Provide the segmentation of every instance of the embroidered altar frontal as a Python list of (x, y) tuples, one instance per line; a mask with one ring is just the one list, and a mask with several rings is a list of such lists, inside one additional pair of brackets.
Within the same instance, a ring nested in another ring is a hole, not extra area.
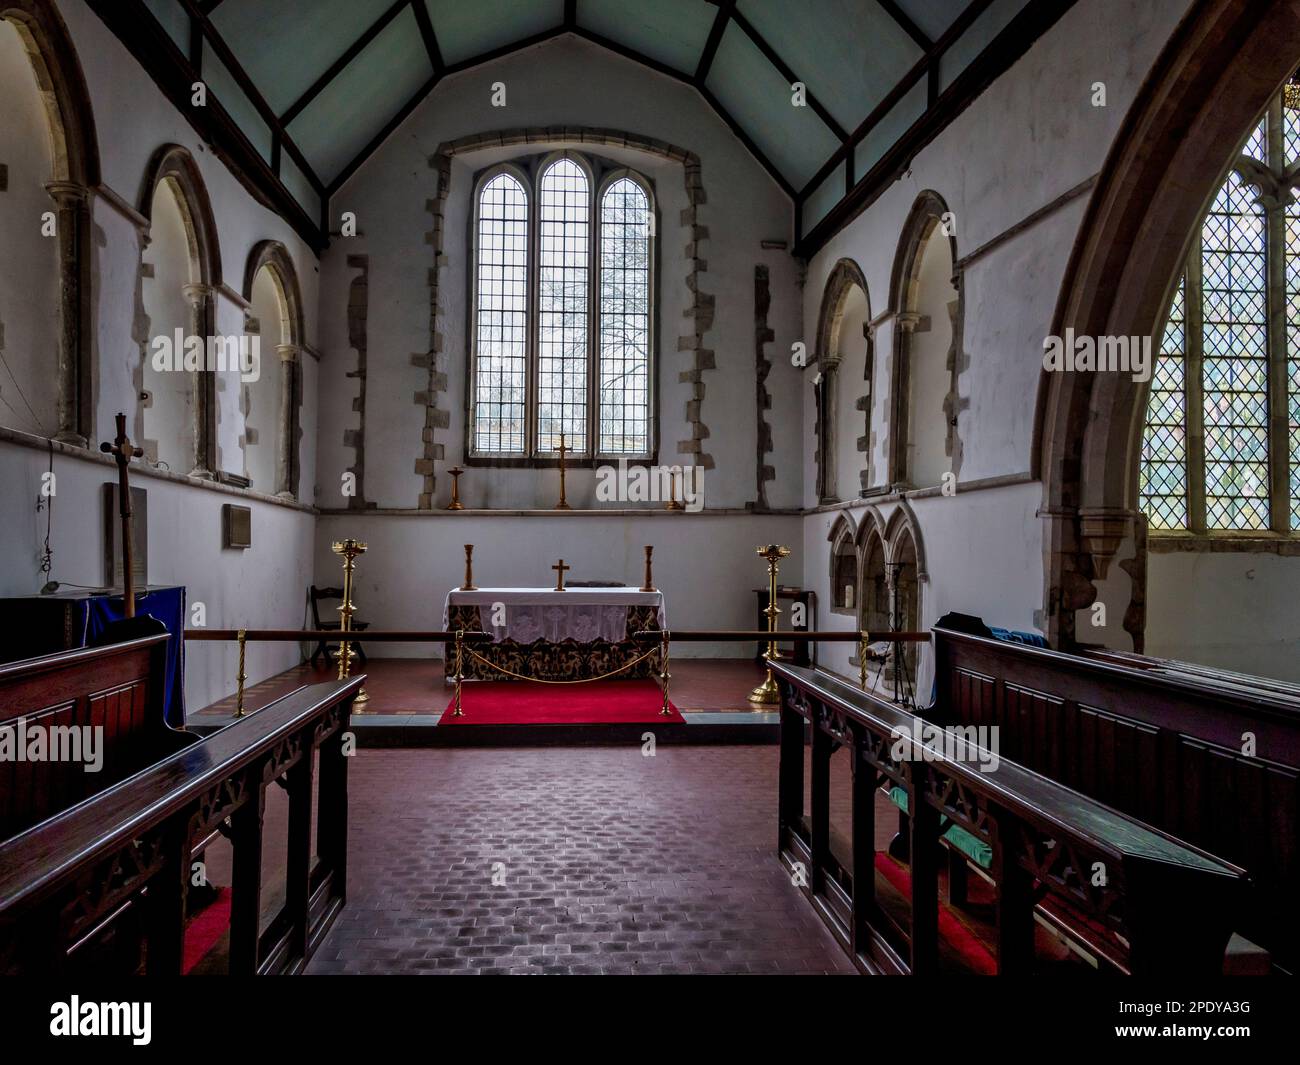
[[(494, 642), (473, 647), (480, 659), (470, 654), (467, 646), (462, 662), (465, 679), (500, 680), (514, 676), (540, 680), (582, 680), (614, 673), (620, 678), (644, 678), (658, 675), (659, 655), (657, 647), (632, 640), (637, 631), (663, 629), (665, 621), (662, 593), (623, 588), (570, 588), (565, 590), (488, 588), (471, 591), (455, 590), (449, 593), (444, 610), (444, 628), (450, 631), (488, 632)], [(445, 647), (449, 668), (454, 659), (454, 644)], [(653, 650), (652, 654), (636, 663), (638, 657)]]

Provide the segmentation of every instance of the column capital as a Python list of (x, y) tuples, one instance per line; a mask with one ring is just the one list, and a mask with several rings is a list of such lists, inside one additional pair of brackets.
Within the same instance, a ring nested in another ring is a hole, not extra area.
[(69, 208), (88, 203), (90, 190), (85, 186), (74, 182), (56, 181), (45, 184), (46, 190), (59, 208)]
[(300, 351), (300, 347), (295, 344), (277, 344), (274, 349), (281, 361), (285, 363), (293, 363), (299, 361)]
[(895, 320), (900, 331), (909, 333), (914, 331), (921, 324), (922, 316), (917, 312), (908, 311), (906, 312), (898, 312), (895, 316)]
[(182, 286), (183, 293), (192, 306), (198, 307), (203, 301), (212, 297), (215, 291), (211, 285), (200, 283), (188, 283)]

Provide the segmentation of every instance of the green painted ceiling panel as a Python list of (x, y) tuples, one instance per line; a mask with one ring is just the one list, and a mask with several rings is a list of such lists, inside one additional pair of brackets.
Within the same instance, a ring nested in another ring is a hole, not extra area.
[(959, 14), (965, 5), (955, 0), (896, 0), (898, 5), (923, 34), (929, 37), (931, 41), (937, 40)]
[(225, 0), (212, 12), (211, 21), (277, 114), (281, 114), (311, 86), (388, 8), (393, 0), (318, 0), (285, 2), (261, 0)]
[(793, 106), (791, 87), (741, 30), (731, 24), (723, 35), (706, 83), (722, 106), (748, 134), (763, 153), (797, 190), (802, 187), (839, 145), (839, 141), (809, 106)]
[(742, 0), (738, 8), (766, 41), (844, 128), (851, 131), (921, 56), (922, 50), (891, 17), (874, 3), (860, 0), (804, 0), (796, 6), (784, 0)]
[(258, 151), (264, 160), (269, 162), (271, 157), (272, 133), (256, 108), (239, 86), (231, 74), (205, 40), (202, 61), (202, 75), (210, 93), (223, 107)]
[(287, 153), (281, 156), (281, 181), (313, 220), (320, 217), (321, 205), (320, 199), (309, 181)]
[(694, 74), (716, 14), (714, 7), (699, 0), (655, 0), (654, 4), (640, 0), (579, 0), (577, 8), (578, 25), (686, 74)]
[(145, 5), (151, 12), (183, 54), (189, 55), (189, 16), (180, 5), (179, 0), (145, 0)]
[(841, 164), (833, 169), (826, 179), (810, 193), (809, 197), (804, 201), (802, 217), (802, 228), (804, 233), (809, 232), (841, 199), (845, 190), (845, 165)]
[(406, 8), (291, 122), (288, 131), (322, 180), (328, 184), (402, 108), (430, 78), (433, 70), (413, 12)]
[(942, 56), (940, 64), (940, 90), (947, 88), (952, 82), (1005, 27), (1025, 5), (1024, 0), (995, 0), (990, 6)]
[(563, 0), (426, 0), (444, 63), (452, 65), (561, 25), (563, 21)]
[(923, 78), (905, 94), (856, 147), (854, 158), (854, 181), (860, 180), (909, 127), (924, 113), (928, 98), (928, 86)]

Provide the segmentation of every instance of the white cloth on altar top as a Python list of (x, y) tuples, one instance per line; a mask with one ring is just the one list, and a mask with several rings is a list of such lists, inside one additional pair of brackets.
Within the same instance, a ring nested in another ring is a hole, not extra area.
[(449, 627), (450, 606), (478, 606), (482, 630), (491, 633), (495, 643), (507, 639), (523, 644), (536, 641), (559, 642), (569, 638), (582, 644), (599, 640), (617, 642), (627, 639), (627, 609), (633, 606), (653, 606), (660, 628), (667, 627), (662, 592), (644, 592), (637, 589), (612, 587), (573, 587), (563, 590), (528, 588), (483, 588), (470, 591), (455, 589), (448, 593), (444, 607), (443, 627)]

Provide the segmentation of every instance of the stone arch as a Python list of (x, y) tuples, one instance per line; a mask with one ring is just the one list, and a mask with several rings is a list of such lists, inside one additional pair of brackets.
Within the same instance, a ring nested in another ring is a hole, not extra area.
[[(1246, 0), (1210, 0), (1181, 23), (1157, 61), (1121, 127), (1092, 194), (1071, 255), (1053, 319), (1053, 335), (1134, 336), (1151, 335), (1161, 320), (1199, 220), (1222, 179), (1221, 171), (1204, 167), (1204, 159), (1223, 156), (1225, 145), (1238, 142), (1295, 66), (1300, 13), (1293, 5), (1258, 5)], [(1043, 373), (1040, 380), (1031, 471), (1044, 482), (1044, 630), (1053, 646), (1070, 646), (1075, 639), (1074, 613), (1096, 600), (1096, 584), (1126, 536), (1141, 540), (1137, 508), (1137, 465), (1148, 386), (1124, 374)], [(1135, 603), (1143, 590), (1134, 586)]]
[[(263, 271), (269, 276), (277, 297), (277, 333), (268, 345), (267, 323), (257, 321), (262, 367), (275, 366), (278, 403), (276, 408), (274, 492), (284, 498), (296, 498), (299, 490), (302, 380), (302, 350), (304, 342), (304, 321), (302, 297), (293, 261), (286, 247), (278, 241), (264, 240), (252, 247), (245, 268), (241, 293), (249, 306), (253, 306), (255, 285)], [(251, 403), (251, 386), (245, 382), (242, 401), (246, 425)], [(245, 429), (245, 454), (249, 442)]]
[(928, 583), (928, 573), (925, 549), (920, 527), (914, 511), (905, 498), (891, 514), (885, 525), (883, 534), (886, 541), (891, 546), (890, 561), (896, 561), (894, 545), (900, 542), (900, 538), (905, 535), (910, 539), (915, 555), (918, 583)]
[(828, 534), (828, 540), (831, 544), (830, 567), (831, 612), (856, 616), (858, 603), (860, 599), (860, 558), (857, 547), (855, 526), (851, 516), (841, 512), (835, 519)]
[[(144, 255), (152, 233), (157, 192), (164, 187), (172, 195), (180, 212), (188, 248), (190, 277), (183, 291), (189, 306), (187, 335), (206, 338), (215, 334), (215, 294), (222, 281), (222, 267), (217, 228), (204, 182), (193, 156), (185, 147), (165, 143), (156, 150), (145, 171), (137, 208), (151, 226), (141, 243), (141, 286), (144, 278)], [(192, 389), (191, 438), (193, 464), (189, 475), (214, 481), (218, 467), (216, 439), (217, 414), (216, 374), (200, 370), (193, 373), (190, 383)], [(136, 433), (145, 440), (142, 410)]]
[(858, 525), (858, 544), (861, 593), (859, 599), (859, 627), (861, 631), (878, 632), (888, 628), (889, 605), (888, 572), (886, 565), (888, 558), (888, 549), (885, 538), (885, 525), (878, 511), (870, 507), (863, 515)]
[(100, 163), (92, 106), (79, 60), (64, 21), (51, 0), (0, 0), (0, 20), (13, 26), (23, 44), (45, 107), (51, 144), (52, 180), (46, 187), (55, 204), (59, 247), (60, 319), (57, 363), (58, 383), (56, 440), (84, 447), (94, 434), (93, 387), (93, 250), (88, 193), (100, 184)]
[(872, 316), (869, 291), (862, 269), (851, 258), (840, 258), (832, 269), (824, 287), (817, 328), (815, 358), (820, 377), (817, 387), (817, 496), (820, 503), (838, 502), (836, 486), (837, 412), (840, 383), (838, 372), (842, 357), (841, 329), (849, 296), (856, 291), (860, 292), (866, 304), (864, 335), (866, 354), (864, 370), (865, 394), (857, 401), (863, 412), (863, 434), (858, 440), (858, 451), (866, 455), (859, 474), (861, 489), (870, 487), (869, 451), (871, 432), (870, 386), (874, 363), (874, 345), (869, 325)]
[(957, 416), (962, 405), (957, 388), (958, 377), (962, 370), (961, 343), (963, 290), (956, 239), (948, 223), (951, 213), (944, 199), (932, 189), (919, 193), (902, 231), (891, 274), (889, 307), (894, 316), (894, 356), (891, 369), (889, 444), (889, 480), (895, 484), (909, 484), (915, 479), (909, 458), (914, 427), (912, 413), (915, 374), (912, 365), (916, 334), (931, 329), (934, 323), (921, 314), (919, 308), (922, 292), (922, 271), (927, 251), (936, 235), (946, 238), (949, 261), (953, 264), (950, 280), (955, 298), (947, 304), (951, 309), (950, 338), (944, 358), (947, 390), (941, 405), (947, 425), (943, 447), (954, 475), (959, 471), (962, 456), (961, 442), (957, 430)]

